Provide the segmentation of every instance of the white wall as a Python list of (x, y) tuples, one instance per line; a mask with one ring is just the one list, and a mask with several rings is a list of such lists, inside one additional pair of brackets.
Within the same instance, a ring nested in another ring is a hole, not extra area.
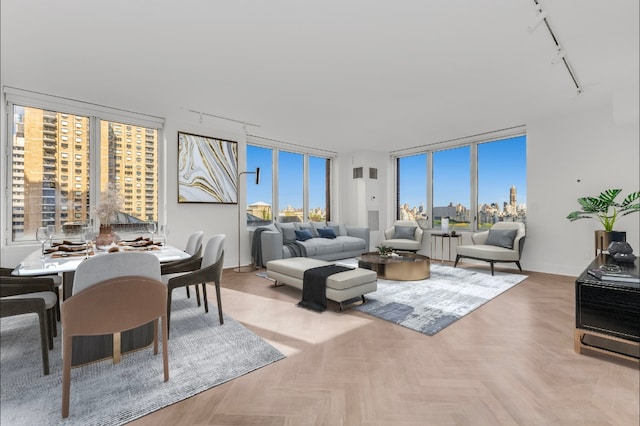
[[(527, 163), (528, 209), (527, 238), (522, 265), (527, 269), (567, 275), (578, 275), (594, 256), (594, 231), (602, 228), (598, 221), (588, 219), (571, 222), (566, 219), (567, 214), (580, 208), (577, 199), (586, 196), (597, 196), (603, 189), (622, 188), (619, 202), (628, 194), (640, 189), (639, 162), (639, 131), (638, 120), (615, 123), (610, 105), (598, 109), (527, 123)], [(618, 219), (614, 230), (627, 231), (627, 240), (634, 249), (635, 254), (640, 256), (640, 214), (635, 213)]]

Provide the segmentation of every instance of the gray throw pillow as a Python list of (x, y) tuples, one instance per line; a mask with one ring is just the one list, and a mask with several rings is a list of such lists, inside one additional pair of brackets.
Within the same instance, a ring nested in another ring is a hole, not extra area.
[(488, 237), (485, 243), (487, 245), (492, 245), (506, 248), (513, 249), (513, 245), (515, 237), (517, 233), (517, 229), (504, 230), (500, 229), (490, 229), (489, 232)]
[(283, 242), (287, 243), (288, 242), (292, 242), (296, 240), (295, 228), (293, 223), (276, 223), (276, 226), (278, 229), (283, 235)]
[(394, 239), (407, 239), (414, 240), (415, 233), (416, 227), (414, 226), (395, 226), (395, 227)]

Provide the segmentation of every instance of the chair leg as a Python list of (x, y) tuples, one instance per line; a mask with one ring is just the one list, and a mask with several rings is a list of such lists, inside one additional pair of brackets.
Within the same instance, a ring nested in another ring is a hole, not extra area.
[[(62, 391), (62, 418), (67, 418), (69, 414), (70, 379), (71, 363), (71, 356), (65, 356), (63, 360), (63, 368)], [(72, 350), (72, 337), (65, 334), (63, 344), (63, 353), (70, 355)]]
[[(201, 306), (200, 293), (198, 285), (196, 283), (195, 287), (196, 297), (197, 302), (197, 306)], [(206, 294), (204, 297), (206, 298)]]
[(41, 342), (42, 362), (43, 366), (43, 374), (48, 376), (49, 372), (49, 358), (48, 353), (50, 349), (53, 349), (53, 343), (48, 327), (48, 313), (44, 309), (37, 312), (39, 317), (40, 328)]
[(205, 307), (205, 313), (208, 313), (208, 302), (206, 290), (206, 283), (201, 283), (202, 287), (203, 299)]
[(187, 298), (190, 298), (190, 291), (189, 286), (185, 286)]
[(221, 303), (220, 284), (219, 282), (215, 282), (216, 295), (217, 301), (217, 306), (219, 315), (219, 319), (220, 325), (224, 324), (222, 308)]
[[(53, 350), (53, 343), (54, 333), (53, 329), (55, 320), (54, 321), (54, 316), (55, 314), (53, 309), (48, 309), (50, 310), (46, 310), (45, 315), (47, 325), (48, 343), (49, 350)], [(57, 331), (55, 334), (57, 335)]]
[(454, 269), (457, 266), (458, 262), (459, 261), (461, 257), (460, 255), (456, 255), (456, 258), (454, 264)]
[(518, 267), (521, 273), (522, 271), (522, 269), (519, 261), (517, 261), (515, 262)]
[(491, 274), (493, 277), (494, 273), (494, 262), (492, 261), (490, 261)]
[(172, 293), (173, 288), (169, 288), (168, 290), (167, 301), (167, 313), (166, 320), (167, 340), (169, 337), (171, 311)]

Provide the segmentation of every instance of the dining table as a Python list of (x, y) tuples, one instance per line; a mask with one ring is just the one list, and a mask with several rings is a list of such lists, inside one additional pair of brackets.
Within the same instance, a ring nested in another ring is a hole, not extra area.
[[(139, 239), (128, 241), (122, 241), (107, 247), (98, 247), (90, 245), (89, 251), (80, 243), (65, 241), (52, 244), (45, 251), (44, 256), (41, 248), (27, 255), (11, 273), (15, 276), (38, 276), (56, 274), (63, 274), (63, 301), (73, 295), (73, 287), (74, 273), (78, 266), (88, 257), (108, 255), (112, 251), (137, 252), (143, 251), (157, 256), (161, 263), (187, 259), (191, 256), (183, 250), (167, 245), (145, 242)], [(119, 353), (114, 354), (114, 335), (101, 335), (99, 336), (74, 336), (72, 347), (72, 363), (74, 367), (109, 358), (114, 358), (114, 363), (119, 361)], [(131, 352), (148, 346), (153, 343), (153, 322), (121, 333), (119, 337), (121, 353)]]

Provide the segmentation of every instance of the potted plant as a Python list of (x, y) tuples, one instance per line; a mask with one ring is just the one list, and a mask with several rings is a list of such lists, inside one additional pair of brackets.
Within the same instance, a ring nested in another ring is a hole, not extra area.
[(600, 193), (599, 197), (582, 197), (577, 200), (582, 207), (582, 209), (570, 213), (567, 217), (570, 221), (589, 218), (597, 220), (601, 223), (605, 230), (595, 230), (596, 246), (596, 255), (598, 249), (603, 250), (607, 248), (611, 241), (626, 241), (626, 233), (613, 231), (616, 220), (620, 217), (636, 212), (640, 212), (640, 192), (633, 192), (626, 196), (621, 203), (616, 202), (616, 198), (622, 190), (620, 189), (608, 189)]
[(383, 245), (379, 245), (375, 247), (378, 251), (379, 256), (384, 257), (388, 257), (393, 251), (393, 249), (391, 247)]
[(98, 218), (100, 226), (100, 230), (99, 234), (96, 238), (96, 245), (103, 246), (107, 246), (111, 244), (115, 241), (115, 236), (112, 227), (112, 221), (116, 219), (118, 213), (121, 209), (123, 205), (123, 201), (117, 188), (111, 183), (109, 183), (107, 191), (103, 192), (99, 203), (94, 210), (94, 214)]

